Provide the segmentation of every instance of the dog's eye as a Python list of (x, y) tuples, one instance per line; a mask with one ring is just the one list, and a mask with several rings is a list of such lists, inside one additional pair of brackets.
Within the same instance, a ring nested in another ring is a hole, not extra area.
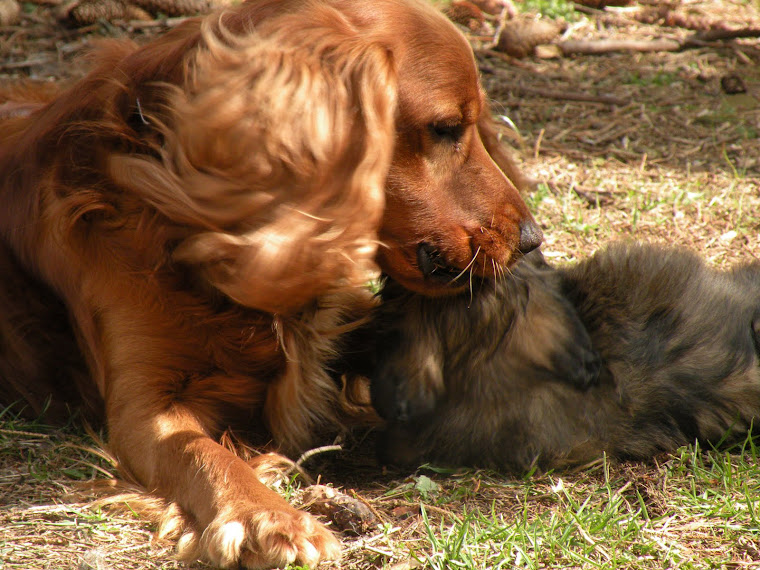
[(464, 127), (462, 124), (434, 123), (427, 125), (431, 135), (436, 141), (458, 143), (464, 134)]

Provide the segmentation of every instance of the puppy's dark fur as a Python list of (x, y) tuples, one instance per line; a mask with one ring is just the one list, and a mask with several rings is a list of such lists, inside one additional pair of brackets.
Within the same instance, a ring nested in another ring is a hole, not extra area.
[(372, 379), (373, 404), (389, 423), (380, 455), (386, 462), (411, 464), (426, 461), (487, 466), (514, 471), (555, 468), (594, 459), (603, 453), (621, 458), (645, 458), (696, 440), (713, 442), (746, 433), (755, 417), (760, 417), (760, 371), (758, 360), (760, 330), (760, 262), (721, 272), (706, 267), (696, 255), (684, 250), (647, 245), (617, 244), (566, 270), (547, 266), (539, 252), (530, 253), (509, 276), (495, 283), (481, 282), (473, 293), (454, 298), (431, 299), (409, 294), (391, 283), (384, 289), (384, 303), (374, 322), (377, 352), (373, 370), (364, 370)]

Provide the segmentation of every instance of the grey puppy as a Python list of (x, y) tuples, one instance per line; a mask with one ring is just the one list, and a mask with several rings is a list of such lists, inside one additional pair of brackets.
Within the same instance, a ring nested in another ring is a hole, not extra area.
[(473, 292), (453, 298), (426, 298), (406, 292), (388, 282), (371, 331), (374, 354), (357, 357), (358, 371), (370, 377), (373, 403), (388, 425), (380, 446), (381, 459), (387, 463), (416, 464), (425, 461), (449, 464), (488, 466), (516, 472), (561, 467), (593, 460), (603, 453), (621, 458), (645, 458), (696, 440), (719, 442), (744, 435), (760, 412), (760, 262), (722, 272), (708, 268), (694, 253), (681, 249), (635, 244), (616, 244), (577, 264), (557, 270), (548, 265), (538, 251), (530, 254), (505, 278), (477, 283)]

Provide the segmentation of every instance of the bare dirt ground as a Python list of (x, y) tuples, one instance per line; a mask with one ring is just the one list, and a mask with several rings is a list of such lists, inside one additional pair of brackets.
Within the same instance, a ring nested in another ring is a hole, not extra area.
[[(496, 113), (516, 127), (519, 137), (506, 134), (528, 173), (540, 183), (527, 198), (546, 233), (545, 254), (560, 263), (584, 257), (609, 240), (620, 238), (651, 239), (693, 247), (717, 267), (760, 257), (760, 45), (752, 38), (712, 41), (671, 52), (622, 51), (600, 55), (512, 58), (488, 49), (483, 36), (473, 33), (473, 42)], [(108, 474), (112, 468), (88, 449), (92, 442), (77, 424), (61, 430), (0, 416), (0, 569), (135, 569), (187, 567), (174, 560), (170, 543), (153, 540), (153, 527), (127, 511), (100, 510), (71, 497), (81, 482)], [(25, 2), (19, 22), (0, 28), (0, 83), (26, 77), (55, 81), (80, 77), (84, 70), (83, 55), (97, 39), (129, 37), (141, 42), (170, 27), (176, 20), (123, 22), (102, 20), (76, 28), (54, 18), (55, 6)], [(355, 492), (374, 509), (385, 525), (358, 537), (343, 536), (347, 552), (342, 568), (411, 567), (408, 554), (394, 552), (394, 545), (419, 539), (426, 532), (416, 503), (422, 479), (381, 471), (368, 454), (353, 451), (334, 461), (326, 455), (308, 469), (335, 485)], [(575, 40), (672, 38), (681, 41), (695, 31), (663, 21), (642, 22), (636, 11), (653, 4), (634, 4), (626, 8), (578, 12), (563, 36)], [(478, 473), (437, 478), (437, 485), (459, 495), (444, 506), (428, 508), (431, 517), (447, 517), (470, 505), (495, 505), (505, 513), (517, 512), (522, 482), (505, 477), (497, 487), (489, 485), (495, 475)], [(760, 25), (760, 4), (756, 1), (712, 1), (680, 0), (667, 4), (689, 21), (739, 28)], [(654, 495), (659, 472), (649, 465), (618, 465), (611, 469)], [(567, 476), (571, 485), (599, 484), (599, 471)], [(753, 555), (748, 551), (733, 567), (750, 566)], [(748, 539), (757, 553), (757, 536)], [(189, 568), (207, 568), (199, 562)]]

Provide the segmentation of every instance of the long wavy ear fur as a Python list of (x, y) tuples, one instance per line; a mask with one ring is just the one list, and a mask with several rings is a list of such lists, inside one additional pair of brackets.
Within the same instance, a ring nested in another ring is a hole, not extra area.
[(367, 282), (368, 270), (374, 270), (376, 234), (384, 206), (384, 185), (393, 149), (396, 90), (395, 68), (388, 49), (362, 39), (344, 18), (330, 7), (309, 5), (310, 14), (287, 14), (257, 26), (255, 32), (235, 36), (224, 29), (223, 15), (216, 21), (206, 21), (198, 51), (188, 68), (185, 86), (170, 93), (161, 159), (120, 155), (111, 160), (112, 177), (136, 192), (170, 218), (199, 229), (176, 248), (173, 260), (196, 267), (209, 282), (239, 303), (273, 313), (292, 313), (319, 295)]
[(486, 109), (483, 113), (478, 122), (478, 131), (486, 149), (493, 160), (506, 176), (522, 194), (526, 194), (535, 189), (537, 182), (524, 173), (501, 141), (498, 129), (491, 115), (490, 109)]

